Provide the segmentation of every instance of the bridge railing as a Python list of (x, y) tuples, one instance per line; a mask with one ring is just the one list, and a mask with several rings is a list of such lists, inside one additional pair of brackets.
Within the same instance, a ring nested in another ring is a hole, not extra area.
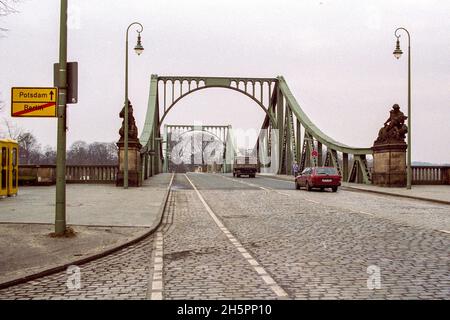
[(118, 165), (70, 165), (66, 167), (66, 181), (69, 183), (115, 183), (116, 181), (118, 170)]
[[(118, 171), (118, 165), (66, 165), (66, 183), (73, 183), (102, 184), (116, 183)], [(22, 185), (51, 185), (56, 183), (56, 165), (19, 165), (19, 183)]]
[(450, 184), (450, 166), (412, 166), (412, 183), (416, 185), (446, 185)]

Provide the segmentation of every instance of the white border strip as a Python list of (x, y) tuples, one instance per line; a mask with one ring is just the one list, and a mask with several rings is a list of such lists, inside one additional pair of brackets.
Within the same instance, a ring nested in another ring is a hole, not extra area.
[(229, 240), (253, 268), (267, 285), (268, 285), (275, 294), (279, 297), (287, 298), (288, 294), (283, 290), (267, 272), (250, 254), (242, 245), (231, 233), (223, 224), (218, 218), (206, 202), (196, 187), (186, 174), (184, 175), (196, 192), (200, 200), (203, 204), (209, 214), (214, 221), (221, 230), (227, 237)]
[[(165, 224), (163, 222), (158, 228), (155, 234), (155, 241), (153, 253), (152, 257), (153, 261), (153, 267), (151, 288), (149, 293), (150, 295), (150, 300), (163, 300), (163, 228)], [(170, 191), (175, 175), (173, 172), (172, 176), (169, 184), (167, 188), (168, 196), (167, 194), (166, 205), (169, 200), (170, 195)], [(164, 210), (162, 214), (164, 215)]]
[(221, 175), (222, 178), (232, 181), (236, 182), (253, 187), (262, 189), (263, 190), (268, 192), (271, 191), (275, 192), (281, 195), (287, 196), (289, 197), (290, 195), (286, 193), (284, 193), (270, 187), (265, 187), (255, 184), (246, 182), (232, 178)]
[(155, 245), (153, 261), (153, 275), (151, 291), (151, 295), (150, 300), (162, 300), (163, 298), (162, 294), (163, 290), (163, 235), (162, 231), (157, 231), (155, 239)]

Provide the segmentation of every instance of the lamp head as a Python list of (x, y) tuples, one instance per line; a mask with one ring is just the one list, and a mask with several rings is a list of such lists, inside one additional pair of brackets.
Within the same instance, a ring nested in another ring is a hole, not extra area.
[(138, 56), (139, 55), (144, 51), (144, 48), (141, 43), (141, 36), (139, 31), (138, 36), (137, 43), (135, 47), (134, 48), (134, 49)]
[(399, 59), (403, 53), (400, 47), (399, 37), (397, 37), (396, 46), (396, 47), (393, 53), (395, 57), (395, 58)]

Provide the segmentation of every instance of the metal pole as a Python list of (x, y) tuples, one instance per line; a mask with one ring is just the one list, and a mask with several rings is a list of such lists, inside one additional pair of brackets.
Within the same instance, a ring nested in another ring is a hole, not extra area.
[(411, 189), (412, 181), (412, 162), (411, 149), (412, 145), (411, 140), (411, 60), (410, 39), (410, 35), (408, 31), (407, 30), (408, 38), (408, 146), (407, 153), (408, 158), (407, 179), (407, 189)]
[(139, 33), (143, 31), (143, 26), (137, 22), (132, 22), (128, 27), (126, 32), (125, 61), (125, 110), (124, 119), (125, 123), (124, 128), (124, 189), (127, 189), (129, 184), (128, 173), (128, 134), (129, 129), (128, 126), (128, 120), (129, 116), (128, 112), (129, 107), (128, 90), (128, 41), (129, 29), (134, 25), (139, 25), (140, 29)]
[(201, 140), (201, 163), (202, 171), (203, 173), (204, 159), (203, 154), (204, 146), (203, 141), (204, 137), (203, 130), (204, 132), (204, 128), (202, 125)]
[(395, 30), (394, 33), (398, 40), (400, 36), (397, 35), (397, 31), (401, 30), (405, 31), (408, 37), (408, 130), (407, 137), (408, 135), (407, 157), (407, 189), (411, 189), (412, 181), (412, 162), (411, 149), (412, 145), (411, 140), (411, 58), (410, 37), (410, 33), (406, 28), (400, 27)]
[(59, 90), (58, 103), (57, 145), (56, 174), (56, 195), (55, 218), (55, 234), (62, 235), (66, 230), (66, 183), (65, 179), (66, 159), (66, 102), (67, 80), (67, 16), (68, 0), (61, 0), (60, 17), (60, 38), (59, 61), (59, 81), (58, 86)]
[[(169, 154), (168, 152), (169, 148), (168, 144), (169, 144), (169, 130), (167, 124), (165, 124), (164, 129), (165, 150), (165, 154), (164, 171), (165, 173), (169, 172)], [(172, 131), (171, 133), (170, 135), (172, 135)]]
[(125, 122), (124, 131), (124, 181), (123, 185), (124, 189), (128, 189), (128, 128), (128, 109), (129, 105), (128, 98), (128, 32), (131, 25), (127, 28), (126, 38), (125, 55), (125, 107), (124, 122)]

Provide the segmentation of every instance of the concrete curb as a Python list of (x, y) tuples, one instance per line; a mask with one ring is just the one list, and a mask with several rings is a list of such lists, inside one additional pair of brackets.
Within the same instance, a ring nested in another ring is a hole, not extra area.
[[(404, 195), (393, 193), (386, 192), (382, 191), (372, 190), (360, 188), (349, 186), (341, 186), (340, 188), (344, 190), (355, 192), (363, 192), (372, 193), (390, 196), (406, 198), (416, 200), (424, 201), (441, 204), (450, 205), (450, 202), (448, 201), (436, 199), (427, 198), (415, 196)], [(293, 180), (294, 179), (288, 180), (287, 178), (275, 176), (257, 175), (260, 177), (278, 180), (283, 181), (287, 181), (289, 182)]]
[(168, 186), (161, 205), (158, 212), (158, 218), (156, 223), (149, 228), (150, 230), (133, 239), (129, 241), (96, 254), (58, 266), (48, 269), (42, 271), (2, 283), (0, 283), (0, 290), (13, 286), (28, 282), (36, 279), (54, 274), (65, 270), (71, 265), (82, 265), (106, 256), (113, 253), (132, 245), (137, 243), (145, 239), (149, 236), (153, 234), (160, 225), (162, 221), (163, 214), (168, 200), (170, 191), (173, 181), (175, 173), (173, 173)]

